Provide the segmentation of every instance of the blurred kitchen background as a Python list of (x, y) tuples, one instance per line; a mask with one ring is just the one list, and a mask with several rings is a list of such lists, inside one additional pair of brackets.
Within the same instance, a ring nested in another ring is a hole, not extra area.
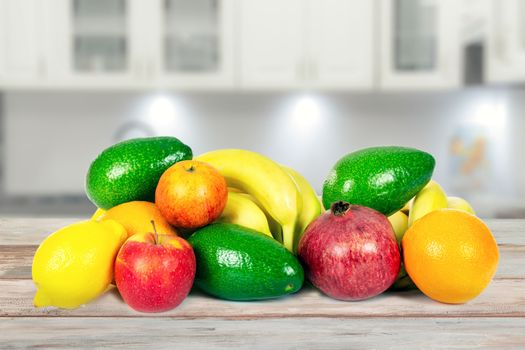
[(348, 152), (372, 145), (402, 145), (416, 147), (432, 153), (437, 159), (435, 178), (449, 194), (468, 198), (481, 217), (525, 218), (525, 0), (109, 0), (0, 0), (0, 216), (89, 216), (95, 208), (84, 195), (84, 177), (89, 164), (103, 148), (126, 138), (156, 135), (174, 135), (193, 148), (195, 155), (215, 148), (244, 148), (257, 151), (301, 171), (320, 194), (324, 178), (335, 161)]

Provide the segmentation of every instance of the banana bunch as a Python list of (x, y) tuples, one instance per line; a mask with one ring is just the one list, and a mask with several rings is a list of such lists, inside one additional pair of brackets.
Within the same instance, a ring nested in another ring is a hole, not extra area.
[(217, 222), (232, 223), (246, 227), (262, 233), (268, 236), (272, 237), (272, 236), (266, 216), (262, 209), (258, 206), (250, 195), (238, 192), (235, 190), (228, 190), (228, 197), (226, 206)]
[(300, 240), (308, 225), (318, 217), (322, 212), (322, 205), (318, 198), (316, 193), (307, 180), (298, 172), (291, 168), (282, 165), (283, 170), (293, 179), (300, 194), (302, 201), (302, 208), (298, 213), (296, 220), (296, 227), (293, 244), (293, 252), (296, 252)]
[[(399, 245), (403, 237), (408, 228), (418, 219), (435, 210), (448, 208), (465, 211), (475, 215), (473, 208), (465, 199), (458, 197), (448, 197), (442, 187), (436, 181), (431, 180), (426, 186), (399, 211), (388, 217), (394, 231)], [(416, 288), (402, 265), (399, 275), (391, 288), (399, 290), (404, 289), (411, 289)]]
[[(241, 225), (255, 229), (265, 234), (269, 233), (289, 250), (293, 252), (296, 245), (305, 228), (321, 213), (321, 207), (315, 192), (304, 178), (292, 169), (281, 166), (272, 160), (258, 153), (246, 150), (236, 149), (223, 149), (209, 152), (196, 157), (195, 159), (209, 164), (216, 168), (225, 178), (230, 188), (228, 202), (222, 216), (219, 220), (225, 222), (237, 223)], [(261, 213), (266, 217), (266, 226), (263, 222)]]

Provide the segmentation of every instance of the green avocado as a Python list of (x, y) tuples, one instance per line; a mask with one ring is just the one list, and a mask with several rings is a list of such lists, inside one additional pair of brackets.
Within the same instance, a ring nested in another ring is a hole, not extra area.
[(432, 176), (435, 165), (435, 160), (432, 155), (417, 149), (391, 146), (367, 148), (346, 155), (335, 164), (324, 183), (322, 198), (324, 206), (327, 210), (334, 201), (343, 201), (372, 208), (388, 216), (399, 210), (429, 182)]
[(302, 286), (304, 279), (304, 271), (298, 259), (279, 243), (273, 239), (256, 231), (238, 225), (225, 223), (217, 223), (205, 227), (194, 233), (188, 240), (193, 247), (195, 253), (197, 264), (195, 283), (200, 289), (207, 293), (222, 299), (243, 301), (267, 299), (280, 297), (298, 291)]
[(139, 200), (146, 201), (153, 201), (157, 184), (164, 171), (177, 162), (192, 159), (192, 149), (174, 137), (151, 137), (132, 139), (118, 143), (104, 150), (92, 163), (88, 171), (86, 179), (86, 192), (89, 199), (99, 208), (108, 209), (122, 203)]
[(414, 282), (412, 281), (405, 268), (403, 263), (401, 263), (401, 267), (397, 277), (394, 283), (388, 288), (391, 290), (397, 291), (408, 290), (418, 289)]

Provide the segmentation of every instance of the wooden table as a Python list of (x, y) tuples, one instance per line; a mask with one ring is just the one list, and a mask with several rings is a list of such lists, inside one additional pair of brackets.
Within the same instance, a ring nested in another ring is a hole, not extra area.
[(488, 222), (499, 244), (501, 255), (500, 264), (495, 279), (479, 297), (464, 305), (447, 305), (432, 301), (417, 291), (405, 292), (388, 292), (370, 300), (358, 302), (344, 302), (333, 300), (308, 287), (296, 294), (282, 299), (262, 302), (229, 302), (216, 299), (194, 292), (176, 309), (162, 314), (144, 314), (133, 311), (121, 299), (115, 289), (86, 306), (70, 311), (52, 308), (36, 309), (32, 304), (35, 288), (31, 280), (32, 257), (37, 246), (46, 235), (76, 220), (70, 219), (18, 219), (0, 219), (0, 349), (35, 348), (59, 349), (64, 348), (186, 349), (235, 348), (240, 347), (252, 349), (297, 349), (370, 348), (385, 349), (456, 348), (525, 349), (525, 220), (501, 220)]

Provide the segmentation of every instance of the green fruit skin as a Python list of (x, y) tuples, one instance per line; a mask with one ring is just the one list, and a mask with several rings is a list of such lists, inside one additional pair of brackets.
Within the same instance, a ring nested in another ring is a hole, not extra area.
[(197, 263), (197, 269), (195, 279), (195, 285), (205, 292), (222, 299), (242, 301), (269, 299), (283, 296), (300, 290), (304, 281), (304, 271), (298, 259), (279, 243), (273, 239), (256, 231), (235, 224), (217, 223), (205, 227), (194, 233), (188, 240), (193, 247)]
[(397, 291), (418, 289), (417, 288), (417, 287), (408, 275), (405, 268), (404, 269), (404, 265), (402, 262), (401, 267), (399, 273), (393, 285), (388, 289)]
[(164, 171), (177, 162), (184, 160), (192, 160), (192, 149), (174, 137), (149, 137), (132, 139), (118, 143), (104, 150), (92, 163), (88, 171), (86, 179), (86, 192), (89, 199), (99, 208), (108, 209), (122, 203), (139, 200), (153, 202), (157, 184)]
[(346, 155), (335, 164), (324, 183), (322, 196), (324, 208), (328, 209), (333, 202), (340, 200), (372, 208), (387, 216), (391, 215), (400, 209), (426, 185), (431, 179), (435, 165), (435, 160), (432, 155), (416, 149), (392, 146), (367, 148)]

